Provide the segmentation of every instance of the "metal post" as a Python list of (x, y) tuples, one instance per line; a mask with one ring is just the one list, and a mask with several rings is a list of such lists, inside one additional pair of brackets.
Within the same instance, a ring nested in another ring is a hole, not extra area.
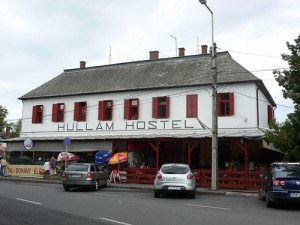
[(65, 164), (65, 170), (66, 172), (67, 164), (67, 157), (68, 153), (67, 146), (66, 144), (66, 151)]
[(217, 190), (218, 188), (218, 128), (217, 107), (217, 73), (216, 52), (216, 43), (214, 43), (214, 28), (213, 13), (211, 9), (207, 6), (206, 1), (207, 0), (199, 0), (201, 4), (204, 4), (211, 14), (211, 20), (212, 40), (211, 53), (212, 63), (212, 67), (211, 67), (213, 75), (212, 84), (212, 164), (211, 185), (211, 189), (213, 190)]

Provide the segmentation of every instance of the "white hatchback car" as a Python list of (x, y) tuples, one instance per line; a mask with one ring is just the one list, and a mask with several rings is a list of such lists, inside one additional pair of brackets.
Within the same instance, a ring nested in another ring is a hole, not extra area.
[(170, 193), (185, 193), (189, 194), (191, 198), (195, 198), (196, 194), (196, 184), (195, 177), (188, 164), (173, 163), (169, 163), (167, 164), (163, 164), (158, 172), (154, 181), (154, 196), (155, 198), (159, 198), (161, 194)]

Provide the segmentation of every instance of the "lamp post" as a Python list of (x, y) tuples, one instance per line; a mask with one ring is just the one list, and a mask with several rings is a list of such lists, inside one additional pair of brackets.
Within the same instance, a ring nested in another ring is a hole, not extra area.
[(216, 54), (216, 43), (214, 43), (214, 30), (213, 17), (213, 13), (211, 9), (207, 6), (206, 1), (207, 0), (199, 0), (200, 3), (205, 5), (211, 14), (211, 21), (212, 39), (211, 54), (212, 62), (212, 66), (211, 68), (213, 73), (212, 86), (212, 164), (211, 185), (211, 189), (213, 190), (217, 190), (218, 188), (218, 128), (217, 107), (217, 75)]

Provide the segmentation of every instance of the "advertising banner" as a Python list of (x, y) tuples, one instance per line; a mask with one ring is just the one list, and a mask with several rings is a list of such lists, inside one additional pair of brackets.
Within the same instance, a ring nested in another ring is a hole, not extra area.
[(7, 174), (12, 176), (25, 177), (35, 177), (42, 178), (43, 176), (43, 165), (9, 165), (9, 167), (7, 170)]

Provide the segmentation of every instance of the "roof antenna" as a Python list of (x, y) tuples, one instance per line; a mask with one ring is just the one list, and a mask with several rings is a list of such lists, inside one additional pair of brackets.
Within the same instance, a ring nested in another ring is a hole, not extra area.
[(172, 37), (174, 40), (175, 38), (175, 46), (176, 58), (177, 56), (177, 37), (175, 37), (171, 35), (169, 36)]
[(110, 48), (109, 59), (109, 63), (110, 65), (112, 60), (111, 53), (111, 45)]

